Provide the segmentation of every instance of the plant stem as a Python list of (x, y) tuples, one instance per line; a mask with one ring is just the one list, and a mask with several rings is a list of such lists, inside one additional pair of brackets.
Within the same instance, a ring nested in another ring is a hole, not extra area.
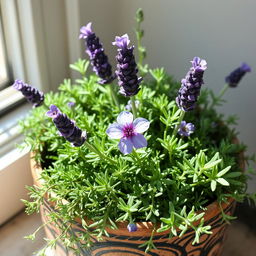
[(212, 102), (209, 108), (211, 108), (209, 109), (213, 108), (214, 105), (219, 101), (220, 101), (220, 100), (223, 96), (229, 87), (228, 83), (227, 85), (226, 83), (223, 88), (221, 90), (219, 94)]
[(43, 102), (44, 103), (40, 106), (42, 107), (46, 107), (44, 108), (49, 109), (49, 106), (45, 104), (47, 103)]
[(228, 83), (227, 85), (226, 83), (220, 92), (220, 95), (219, 93), (218, 99), (222, 98), (222, 97), (225, 93), (229, 87)]
[(157, 80), (156, 90), (157, 92), (160, 88), (160, 84), (161, 80)]
[[(138, 49), (138, 53), (139, 57), (138, 64), (139, 67), (142, 67), (143, 61), (143, 55), (141, 51), (141, 37), (138, 37), (137, 39)], [(139, 33), (141, 32), (140, 23), (138, 23), (137, 28), (137, 32)]]
[(143, 13), (141, 9), (137, 11), (136, 16), (137, 25), (135, 30), (136, 32), (137, 43), (138, 53), (139, 60), (138, 61), (138, 67), (140, 75), (143, 76), (143, 61), (145, 56), (143, 52), (144, 51), (144, 47), (143, 49), (141, 42), (143, 35), (143, 30), (141, 28), (141, 24), (143, 21)]
[(129, 220), (130, 225), (132, 223), (134, 223), (133, 220), (130, 210), (128, 213), (129, 218), (128, 216)]
[(173, 129), (172, 137), (176, 135), (181, 122), (183, 119), (186, 112), (182, 110), (178, 120), (178, 122), (174, 130)]
[(137, 116), (137, 111), (135, 103), (135, 98), (133, 97), (135, 96), (131, 97), (132, 109), (133, 114), (134, 118), (134, 120)]
[(113, 84), (109, 84), (110, 92), (112, 99), (114, 102), (114, 103), (118, 108), (120, 111), (120, 107), (119, 102), (116, 96), (116, 94), (113, 87)]
[(90, 150), (98, 155), (99, 155), (99, 156), (102, 160), (106, 160), (110, 162), (110, 163), (115, 165), (116, 163), (117, 162), (107, 156), (103, 153), (101, 152), (95, 147), (86, 141), (85, 140), (85, 144), (88, 148)]

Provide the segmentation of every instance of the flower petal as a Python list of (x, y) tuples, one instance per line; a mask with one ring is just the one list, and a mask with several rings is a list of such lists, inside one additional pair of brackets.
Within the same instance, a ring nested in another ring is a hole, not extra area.
[(194, 132), (195, 128), (195, 126), (191, 123), (187, 123), (186, 128), (187, 126), (187, 128), (192, 134)]
[(136, 118), (133, 123), (134, 127), (134, 131), (137, 133), (142, 133), (146, 131), (146, 129), (147, 131), (150, 125), (150, 123), (147, 119), (143, 118)]
[(143, 135), (142, 134), (138, 134), (131, 137), (131, 138), (133, 146), (138, 149), (139, 148), (147, 147), (147, 141)]
[(133, 144), (130, 138), (122, 138), (119, 143), (118, 146), (120, 151), (125, 155), (130, 154), (132, 152), (133, 148)]
[(123, 126), (117, 123), (113, 123), (115, 124), (111, 124), (108, 128), (106, 132), (108, 136), (112, 139), (119, 139), (123, 137), (122, 127)]
[(112, 42), (113, 45), (115, 45), (120, 48), (127, 48), (127, 46), (128, 46), (130, 42), (129, 37), (127, 34), (124, 34), (124, 35), (120, 37), (118, 36), (115, 37), (115, 42)]
[(47, 116), (52, 118), (56, 118), (57, 116), (60, 112), (60, 111), (57, 106), (53, 105), (50, 105), (50, 110), (46, 112), (46, 114)]
[(123, 125), (127, 124), (131, 124), (133, 121), (133, 114), (131, 112), (123, 111), (118, 115), (117, 119), (117, 123)]
[(181, 121), (180, 126), (180, 128), (184, 128), (186, 125), (187, 124), (186, 121), (182, 120), (184, 121)]
[(85, 39), (90, 35), (93, 33), (92, 30), (91, 25), (92, 27), (92, 22), (90, 22), (85, 26), (81, 27), (80, 32), (79, 39), (83, 38), (84, 39)]

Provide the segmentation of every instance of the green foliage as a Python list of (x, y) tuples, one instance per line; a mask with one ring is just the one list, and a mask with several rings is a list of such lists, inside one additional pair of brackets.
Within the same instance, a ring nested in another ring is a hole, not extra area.
[[(150, 240), (143, 245), (147, 251), (153, 248), (153, 233), (169, 230), (171, 236), (182, 235), (191, 227), (195, 232), (194, 243), (198, 243), (201, 234), (210, 234), (210, 226), (204, 226), (204, 211), (206, 206), (216, 200), (221, 204), (231, 197), (240, 201), (248, 195), (245, 193), (247, 176), (242, 171), (239, 161), (239, 154), (245, 150), (244, 145), (237, 144), (234, 140), (236, 132), (228, 126), (235, 124), (235, 118), (231, 117), (225, 121), (222, 115), (217, 113), (213, 107), (222, 103), (221, 97), (217, 97), (208, 89), (202, 90), (197, 109), (186, 114), (185, 121), (194, 123), (196, 130), (190, 137), (181, 137), (174, 132), (182, 113), (176, 106), (175, 100), (180, 84), (167, 74), (163, 68), (149, 71), (154, 79), (144, 80), (136, 99), (140, 101), (137, 111), (138, 116), (148, 119), (151, 123), (149, 129), (145, 135), (148, 142), (148, 147), (137, 150), (128, 155), (122, 155), (117, 146), (118, 141), (109, 139), (106, 134), (107, 127), (115, 121), (120, 111), (124, 111), (129, 99), (116, 95), (120, 106), (116, 106), (110, 87), (97, 84), (98, 79), (95, 75), (87, 76), (88, 62), (80, 59), (69, 67), (81, 74), (81, 78), (73, 82), (67, 79), (61, 84), (57, 93), (49, 93), (45, 95), (45, 104), (32, 110), (24, 121), (19, 122), (26, 137), (25, 142), (34, 153), (35, 161), (42, 166), (42, 187), (29, 187), (31, 201), (24, 201), (28, 214), (38, 211), (46, 193), (51, 196), (49, 200), (55, 203), (57, 211), (49, 213), (49, 222), (54, 222), (62, 232), (56, 239), (49, 241), (39, 255), (44, 255), (46, 248), (54, 246), (59, 239), (66, 247), (71, 248), (78, 256), (81, 248), (91, 245), (91, 235), (99, 238), (107, 236), (106, 227), (116, 228), (116, 221), (140, 222), (149, 221), (156, 225), (160, 223), (161, 227), (152, 232)], [(70, 118), (75, 120), (77, 126), (87, 132), (89, 142), (78, 148), (71, 146), (58, 132), (52, 121), (45, 114), (51, 104), (55, 105)], [(145, 56), (140, 43), (144, 33), (139, 27), (144, 18), (141, 9), (136, 16), (138, 24), (136, 32), (139, 44), (139, 65), (141, 74), (145, 74), (149, 68), (141, 66)], [(78, 232), (74, 234), (70, 226), (76, 217), (83, 219), (82, 225), (87, 232)], [(68, 107), (67, 103), (72, 101), (76, 105), (72, 108)], [(231, 219), (222, 212), (224, 220)], [(27, 238), (33, 239), (37, 231)], [(85, 222), (85, 217), (94, 223)], [(256, 199), (252, 194), (250, 200)], [(118, 89), (117, 85), (114, 92)]]
[[(163, 224), (157, 231), (171, 230), (169, 235), (183, 235), (189, 227), (195, 229), (195, 238), (194, 242), (198, 242), (201, 234), (210, 232), (210, 226), (204, 226), (203, 214), (196, 214), (200, 210), (204, 210), (207, 205), (215, 200), (222, 202), (231, 197), (238, 198), (245, 194), (245, 176), (241, 171), (237, 159), (238, 153), (244, 150), (242, 146), (233, 143), (234, 132), (227, 128), (220, 116), (212, 109), (204, 108), (204, 100), (201, 100), (200, 108), (194, 112), (187, 115), (187, 119), (195, 124), (197, 130), (189, 137), (171, 136), (181, 113), (174, 102), (177, 85), (162, 69), (151, 70), (154, 80), (146, 81), (142, 84), (142, 88), (137, 97), (140, 102), (137, 115), (151, 121), (151, 125), (146, 135), (148, 142), (148, 147), (135, 151), (129, 155), (123, 155), (118, 149), (116, 140), (110, 140), (106, 134), (107, 127), (116, 120), (119, 110), (112, 100), (108, 88), (98, 84), (95, 76), (85, 77), (83, 73), (86, 69), (86, 62), (80, 60), (71, 67), (81, 73), (83, 77), (74, 84), (69, 80), (65, 80), (60, 86), (60, 90), (57, 94), (50, 93), (45, 95), (45, 106), (33, 109), (26, 119), (21, 122), (22, 129), (26, 136), (26, 143), (35, 154), (35, 160), (43, 166), (42, 178), (44, 182), (42, 187), (29, 187), (32, 202), (25, 201), (28, 213), (39, 210), (39, 206), (43, 203), (43, 197), (46, 192), (55, 195), (50, 199), (55, 202), (59, 215), (50, 215), (51, 221), (62, 219), (65, 223), (72, 222), (75, 217), (85, 217), (93, 221), (92, 225), (82, 224), (88, 231), (92, 229), (95, 236), (99, 237), (106, 235), (105, 226), (116, 228), (115, 221), (126, 221), (130, 222), (149, 221)], [(81, 148), (72, 147), (63, 137), (59, 136), (55, 127), (50, 118), (46, 117), (45, 113), (49, 104), (54, 104), (75, 121), (79, 128), (88, 132), (88, 142), (95, 147), (96, 151), (92, 153), (85, 144)], [(78, 238), (71, 238), (67, 233), (69, 228), (60, 226), (64, 233), (58, 238), (68, 242), (67, 247), (73, 247)], [(126, 99), (118, 95), (121, 110), (125, 110)], [(98, 151), (113, 159), (112, 163), (98, 155)], [(153, 241), (149, 241), (144, 245), (146, 250), (153, 248)], [(86, 238), (83, 233), (74, 236), (82, 237), (90, 245), (88, 233)], [(71, 101), (75, 102), (75, 106), (71, 109), (66, 104)], [(200, 224), (195, 227), (193, 223), (198, 220)], [(66, 199), (67, 203), (63, 205), (62, 199)], [(212, 127), (214, 121), (217, 126)], [(177, 229), (182, 230), (178, 234)]]
[(89, 65), (89, 61), (84, 60), (80, 59), (78, 59), (78, 61), (76, 63), (72, 64), (70, 64), (70, 68), (76, 71), (78, 71), (83, 77), (86, 73), (87, 69)]

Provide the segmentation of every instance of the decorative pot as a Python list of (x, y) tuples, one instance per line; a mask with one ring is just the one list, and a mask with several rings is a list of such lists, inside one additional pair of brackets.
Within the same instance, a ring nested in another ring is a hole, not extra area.
[[(226, 234), (226, 231), (228, 224), (223, 221), (220, 208), (217, 202), (212, 202), (207, 208), (204, 217), (205, 225), (211, 225), (212, 235), (206, 234), (201, 235), (199, 244), (191, 245), (195, 235), (194, 230), (190, 229), (181, 237), (176, 236), (169, 239), (169, 232), (167, 231), (155, 234), (153, 241), (157, 249), (154, 249), (147, 253), (143, 252), (145, 248), (139, 246), (149, 240), (153, 227), (152, 223), (146, 222), (136, 223), (138, 230), (135, 232), (128, 232), (127, 227), (127, 223), (117, 223), (118, 229), (113, 230), (106, 227), (109, 237), (105, 237), (100, 242), (96, 238), (92, 238), (93, 242), (93, 246), (85, 249), (81, 247), (82, 242), (76, 245), (80, 250), (80, 256), (91, 256), (221, 256), (222, 249)], [(53, 203), (49, 203), (46, 196), (40, 211), (43, 223), (47, 223), (48, 218), (47, 215), (50, 212), (55, 211)], [(45, 224), (46, 237), (49, 239), (55, 239), (60, 233), (58, 226), (51, 223)], [(40, 174), (42, 170), (38, 167), (33, 159), (31, 161), (31, 168), (34, 182), (37, 186), (41, 186)], [(66, 249), (59, 241), (57, 244), (52, 255), (57, 256), (73, 256), (74, 254)], [(222, 203), (222, 208), (225, 214), (232, 215), (236, 204), (233, 199), (229, 199), (227, 203)], [(72, 224), (72, 232), (82, 231), (86, 232), (83, 228), (80, 219), (76, 219), (74, 224)]]

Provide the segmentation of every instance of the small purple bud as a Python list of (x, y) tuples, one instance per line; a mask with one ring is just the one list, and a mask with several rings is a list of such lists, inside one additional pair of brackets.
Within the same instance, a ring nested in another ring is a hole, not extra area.
[(136, 225), (137, 224), (131, 223), (127, 225), (127, 228), (129, 232), (136, 232), (138, 229)]
[(75, 106), (75, 102), (68, 102), (67, 104), (69, 108), (73, 108)]
[(251, 72), (251, 67), (245, 63), (242, 63), (241, 66), (236, 69), (227, 76), (225, 80), (226, 80), (226, 82), (229, 86), (230, 87), (237, 87), (238, 84), (242, 78), (247, 72)]
[(178, 132), (181, 136), (185, 136), (187, 137), (191, 135), (194, 131), (195, 130), (195, 126), (191, 123), (186, 123), (186, 121), (181, 121), (178, 131)]

